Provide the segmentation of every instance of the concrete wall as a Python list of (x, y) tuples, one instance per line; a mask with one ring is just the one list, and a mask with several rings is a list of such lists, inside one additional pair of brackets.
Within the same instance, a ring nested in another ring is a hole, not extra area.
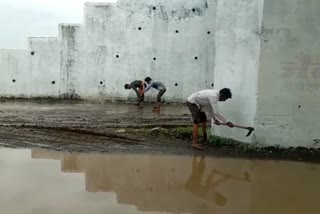
[(84, 88), (90, 86), (85, 80), (85, 57), (83, 47), (83, 30), (81, 25), (72, 24), (60, 24), (59, 27), (60, 53), (60, 94), (64, 97), (71, 97), (74, 95), (80, 96), (84, 96), (85, 91)]
[[(229, 87), (233, 92), (233, 99), (222, 104), (220, 108), (230, 121), (240, 124), (255, 126), (256, 130), (252, 136), (246, 138), (243, 130), (218, 127), (214, 130), (215, 134), (247, 142), (255, 142), (266, 145), (299, 146), (316, 146), (315, 142), (320, 142), (319, 125), (320, 103), (319, 99), (320, 81), (319, 42), (317, 38), (320, 28), (317, 24), (320, 5), (317, 0), (300, 1), (228, 0), (196, 0), (192, 1), (170, 0), (119, 0), (118, 4), (98, 3), (85, 3), (84, 24), (59, 24), (59, 36), (55, 38), (29, 38), (29, 50), (0, 50), (0, 66), (1, 72), (0, 96), (29, 97), (37, 97), (41, 96), (94, 99), (120, 100), (135, 99), (135, 92), (124, 90), (123, 85), (137, 79), (142, 79), (149, 75), (155, 79), (162, 80), (168, 88), (164, 98), (166, 102), (183, 102), (192, 92), (215, 86), (215, 88)], [(147, 100), (154, 101), (155, 89), (147, 94)]]
[[(187, 3), (180, 1), (133, 1), (122, 0), (115, 4), (106, 4), (86, 3), (85, 8), (85, 50), (87, 72), (94, 75), (87, 75), (89, 84), (94, 86), (102, 81), (101, 87), (86, 87), (86, 91), (95, 96), (101, 95), (110, 99), (127, 99), (129, 92), (122, 89), (124, 84), (135, 79), (141, 79), (149, 75), (155, 79), (163, 80), (168, 88), (168, 92), (165, 96), (166, 101), (174, 101), (179, 102), (185, 100), (188, 95), (199, 88), (204, 87), (212, 88), (214, 64), (214, 34), (215, 18), (214, 14), (215, 6), (213, 2), (209, 4), (204, 1), (191, 1)], [(132, 90), (129, 95), (134, 96)]]
[(0, 50), (0, 70), (1, 74), (0, 81), (0, 92), (1, 96), (9, 97), (10, 96), (22, 96), (24, 91), (29, 90), (30, 86), (30, 81), (31, 81), (29, 73), (29, 68), (30, 64), (29, 57), (29, 52), (26, 50)]
[(22, 93), (24, 97), (38, 97), (43, 96), (54, 97), (58, 97), (60, 89), (59, 83), (60, 73), (60, 49), (59, 40), (56, 38), (29, 38), (29, 44), (30, 52), (28, 53), (29, 57), (29, 61), (30, 65), (28, 70), (26, 69), (21, 75), (22, 77), (27, 74), (29, 75), (29, 85), (28, 90), (22, 89)]
[[(218, 90), (225, 87), (230, 88), (233, 94), (233, 98), (223, 103), (219, 103), (221, 110), (229, 121), (235, 122), (237, 124), (243, 124), (253, 126), (256, 113), (258, 84), (257, 84), (259, 64), (260, 54), (260, 41), (259, 32), (261, 31), (264, 0), (219, 0), (217, 7), (216, 39), (215, 78), (215, 85)], [(215, 133), (226, 137), (232, 137), (242, 141), (248, 142), (252, 142), (252, 137), (246, 138), (243, 130), (237, 129), (232, 129), (224, 127), (215, 127)]]
[(296, 146), (302, 146), (315, 147), (319, 146), (320, 133), (318, 131), (320, 127), (320, 120), (318, 116), (320, 112), (320, 101), (319, 97), (320, 83), (319, 42), (317, 38), (320, 32), (320, 28), (317, 23), (320, 17), (318, 11), (320, 7), (320, 2), (315, 0), (303, 1), (278, 1), (274, 0), (268, 1), (227, 1), (219, 0), (217, 9), (220, 5), (227, 9), (217, 13), (216, 40), (216, 54), (215, 81), (218, 88), (229, 86), (234, 94), (234, 98), (223, 105), (223, 112), (232, 122), (253, 126), (257, 129), (251, 137), (246, 138), (243, 130), (222, 127), (216, 128), (215, 133), (247, 142), (254, 142), (264, 145), (280, 145), (285, 147)]
[[(86, 99), (126, 100), (130, 98), (135, 99), (135, 92), (124, 90), (123, 85), (137, 79), (142, 79), (149, 75), (154, 79), (162, 80), (169, 89), (164, 97), (166, 101), (181, 102), (185, 100), (187, 96), (196, 90), (213, 87), (215, 47), (215, 25), (216, 1), (210, 0), (201, 0), (184, 2), (179, 0), (171, 1), (155, 0), (146, 2), (141, 0), (132, 1), (120, 0), (117, 4), (109, 3), (85, 3), (84, 24), (59, 24), (59, 36), (55, 38), (30, 38), (29, 45), (30, 50), (24, 52), (34, 52), (26, 61), (31, 65), (19, 70), (19, 80), (27, 82), (27, 75), (32, 77), (31, 89), (17, 88), (5, 94), (1, 92), (1, 96), (30, 97), (48, 96), (59, 97), (66, 97), (79, 96)], [(155, 89), (151, 91), (146, 98), (154, 97)], [(1, 85), (2, 90), (7, 89), (7, 85)], [(4, 67), (4, 70), (13, 68)]]
[(263, 14), (263, 25), (258, 86), (257, 113), (255, 123), (257, 128), (256, 135), (256, 141), (270, 145), (277, 144), (287, 146), (315, 146), (315, 141), (320, 138), (319, 130), (320, 126), (320, 83), (320, 43), (319, 39), (320, 31), (320, 27), (318, 23), (319, 17), (320, 2), (316, 0), (301, 1), (297, 0), (288, 0), (284, 1), (270, 0), (265, 2)]

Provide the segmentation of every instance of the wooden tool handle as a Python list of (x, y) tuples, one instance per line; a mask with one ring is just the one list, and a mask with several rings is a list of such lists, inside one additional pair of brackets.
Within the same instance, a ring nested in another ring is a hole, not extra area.
[[(245, 129), (249, 129), (249, 127), (238, 125), (234, 124), (234, 127)], [(228, 126), (227, 123), (222, 123), (219, 125), (223, 125)]]

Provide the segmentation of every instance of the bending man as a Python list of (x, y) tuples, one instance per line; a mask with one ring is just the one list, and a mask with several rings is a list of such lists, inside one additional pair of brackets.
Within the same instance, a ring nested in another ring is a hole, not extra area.
[[(136, 105), (142, 108), (143, 106), (144, 94), (142, 92), (144, 89), (146, 85), (147, 84), (143, 81), (139, 80), (136, 80), (134, 81), (129, 84), (125, 84), (124, 87), (126, 89), (133, 89), (136, 93), (138, 99), (138, 103)], [(142, 103), (141, 105), (139, 104)]]
[(154, 108), (156, 112), (160, 112), (160, 110), (161, 98), (166, 91), (166, 87), (165, 86), (162, 82), (158, 81), (155, 81), (150, 78), (151, 77), (146, 77), (145, 79), (145, 83), (146, 81), (148, 85), (147, 88), (141, 93), (144, 93), (148, 91), (151, 87), (155, 89), (159, 90), (159, 92), (157, 96), (157, 102), (155, 107)]
[(219, 91), (218, 90), (210, 89), (199, 91), (192, 94), (187, 98), (187, 105), (192, 116), (193, 122), (193, 141), (192, 146), (196, 149), (204, 150), (203, 146), (198, 142), (198, 135), (199, 123), (202, 123), (202, 128), (204, 140), (205, 142), (207, 139), (206, 129), (207, 115), (213, 120), (216, 125), (220, 125), (222, 123), (227, 123), (229, 127), (233, 127), (233, 123), (227, 122), (225, 118), (219, 111), (218, 106), (218, 102), (223, 102), (227, 100), (232, 98), (232, 94), (229, 88), (224, 88)]

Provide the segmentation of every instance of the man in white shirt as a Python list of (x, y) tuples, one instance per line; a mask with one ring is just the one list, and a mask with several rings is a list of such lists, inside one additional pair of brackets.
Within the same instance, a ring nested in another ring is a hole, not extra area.
[(218, 106), (218, 102), (223, 102), (227, 100), (232, 98), (232, 94), (229, 88), (224, 88), (219, 91), (218, 90), (210, 89), (199, 91), (192, 94), (187, 98), (187, 105), (191, 113), (194, 125), (193, 126), (193, 141), (192, 146), (196, 149), (204, 150), (203, 146), (198, 142), (198, 137), (199, 123), (203, 124), (202, 125), (203, 136), (205, 141), (207, 140), (206, 128), (207, 116), (214, 120), (214, 124), (219, 125), (222, 123), (226, 123), (230, 127), (234, 127), (233, 122), (227, 122), (225, 118), (219, 111)]

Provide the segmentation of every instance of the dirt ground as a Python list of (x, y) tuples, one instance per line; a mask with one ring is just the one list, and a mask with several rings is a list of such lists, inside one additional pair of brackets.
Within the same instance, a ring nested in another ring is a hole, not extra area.
[(184, 105), (164, 105), (160, 114), (152, 112), (152, 105), (147, 103), (142, 110), (132, 104), (106, 103), (99, 104), (80, 101), (50, 101), (0, 100), (0, 146), (14, 148), (39, 148), (60, 151), (76, 152), (123, 153), (148, 153), (186, 155), (201, 154), (205, 155), (250, 158), (305, 161), (312, 162), (320, 162), (320, 149), (293, 148), (285, 149), (272, 147), (262, 148), (243, 147), (241, 143), (206, 143), (206, 151), (197, 151), (191, 148), (191, 131), (184, 130), (180, 127), (191, 127), (192, 125), (188, 110)]
[[(190, 118), (187, 114), (187, 109), (180, 105), (163, 106), (161, 114), (152, 112), (152, 105), (147, 105), (142, 109), (137, 108), (134, 104), (119, 104), (109, 103), (99, 104), (80, 101), (26, 101), (2, 100), (0, 103), (0, 145), (5, 147), (20, 148), (44, 148), (61, 151), (80, 152), (160, 152), (172, 150), (166, 147), (177, 145), (173, 142), (166, 144), (156, 140), (148, 139), (142, 134), (139, 135), (139, 130), (151, 129), (155, 127), (178, 127), (190, 125)], [(181, 149), (188, 149), (187, 142)], [(180, 151), (179, 147), (175, 151)]]

